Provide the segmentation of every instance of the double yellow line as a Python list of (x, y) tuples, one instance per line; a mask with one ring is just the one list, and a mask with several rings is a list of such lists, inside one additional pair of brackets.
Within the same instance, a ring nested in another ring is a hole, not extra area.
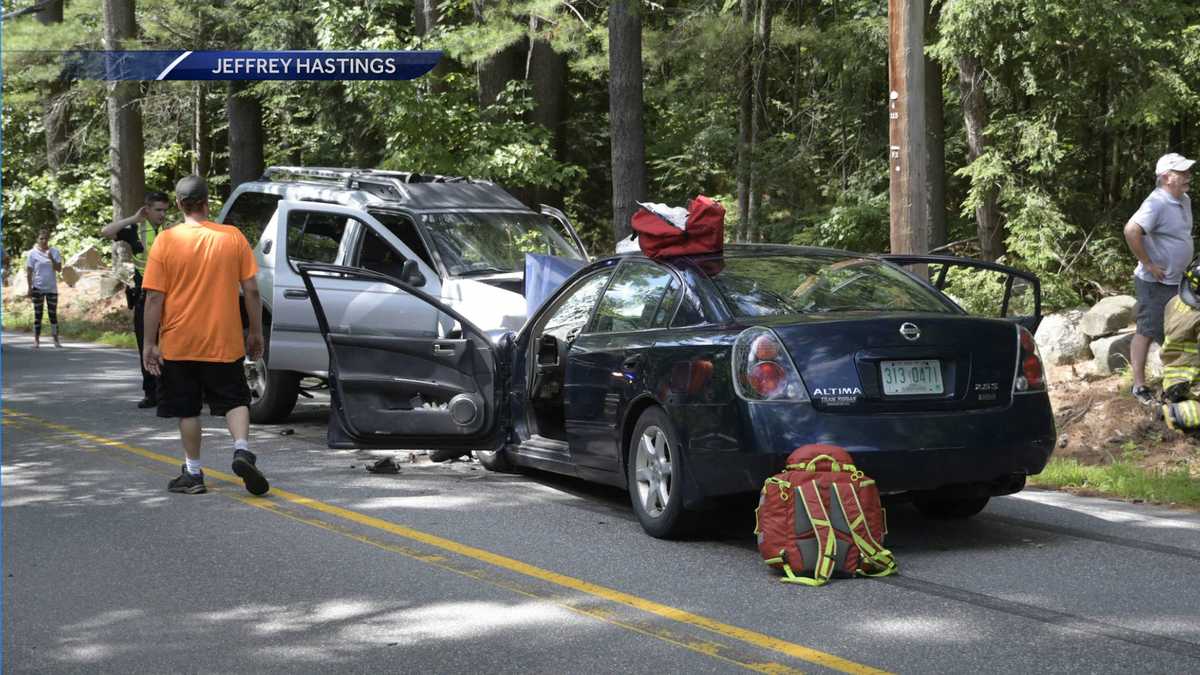
[[(270, 496), (296, 506), (312, 510), (333, 518), (386, 533), (550, 584), (582, 593), (758, 648), (775, 652), (809, 663), (841, 672), (859, 674), (886, 672), (827, 653), (583, 580), (548, 570), (511, 558), (284, 490), (272, 486)], [(152, 460), (178, 467), (179, 459), (4, 407), (3, 414), (100, 445), (118, 449)], [(241, 500), (245, 503), (430, 563), (437, 564), (437, 558), (356, 535), (322, 521), (296, 517), (282, 510), (270, 499), (245, 497)], [(668, 635), (654, 633), (654, 636), (724, 660), (718, 645), (711, 643), (695, 644), (686, 640), (670, 639)], [(765, 672), (784, 672), (793, 670), (781, 664), (733, 661), (744, 667)], [(585, 610), (573, 605), (563, 605), (573, 610), (644, 632), (651, 633), (626, 624), (599, 610)], [(205, 476), (240, 486), (243, 482), (235, 475), (206, 468)], [(783, 616), (801, 616), (803, 612), (786, 612)], [(459, 568), (441, 565), (459, 573), (465, 573)], [(790, 593), (791, 589), (781, 589), (779, 593)]]

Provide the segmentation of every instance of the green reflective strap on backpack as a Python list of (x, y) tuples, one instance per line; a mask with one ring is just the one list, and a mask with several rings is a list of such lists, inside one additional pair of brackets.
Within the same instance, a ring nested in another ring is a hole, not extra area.
[[(839, 509), (848, 525), (849, 533), (860, 552), (860, 566), (855, 572), (861, 576), (876, 577), (892, 575), (898, 570), (893, 554), (876, 541), (869, 529), (863, 510), (856, 491), (852, 485), (835, 483), (832, 491), (836, 504), (835, 508)], [(864, 567), (872, 568), (869, 572)]]
[[(781, 551), (781, 556), (784, 560), (783, 569), (786, 577), (781, 578), (781, 582), (813, 586), (821, 586), (828, 582), (834, 569), (837, 541), (825, 506), (816, 483), (811, 480), (796, 487), (798, 499), (797, 509), (801, 508), (815, 536), (811, 539), (800, 540), (798, 544), (811, 551), (812, 577), (807, 577), (796, 575), (786, 560), (786, 554)], [(801, 530), (801, 512), (797, 510), (796, 517), (797, 533)], [(806, 571), (810, 563), (810, 556), (805, 554), (804, 567)], [(806, 533), (810, 528), (803, 528)]]

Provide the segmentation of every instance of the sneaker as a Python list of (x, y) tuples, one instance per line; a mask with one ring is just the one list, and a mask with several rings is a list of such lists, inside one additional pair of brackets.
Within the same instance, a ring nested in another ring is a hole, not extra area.
[(207, 492), (202, 471), (199, 475), (193, 475), (186, 470), (186, 465), (181, 465), (181, 474), (169, 482), (168, 487), (169, 492), (189, 494), (201, 494)]
[(1149, 406), (1157, 403), (1153, 392), (1149, 387), (1142, 385), (1144, 386), (1134, 387), (1131, 392), (1134, 398), (1141, 404)]
[(153, 408), (157, 406), (157, 400), (149, 397), (145, 397), (137, 403), (137, 408), (142, 409)]
[(269, 489), (269, 483), (263, 474), (256, 466), (256, 456), (248, 450), (235, 450), (232, 465), (233, 472), (243, 479), (245, 487), (252, 495), (260, 496), (267, 493)]

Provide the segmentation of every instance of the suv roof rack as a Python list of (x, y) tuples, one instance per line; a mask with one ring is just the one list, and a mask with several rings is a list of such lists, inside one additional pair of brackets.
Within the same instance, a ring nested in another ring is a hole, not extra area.
[(261, 179), (268, 181), (286, 180), (292, 178), (313, 181), (323, 181), (339, 183), (346, 188), (365, 191), (384, 199), (401, 200), (408, 198), (410, 194), (404, 185), (418, 183), (462, 183), (491, 184), (491, 182), (467, 177), (450, 176), (386, 170), (325, 167), (270, 166), (264, 172)]

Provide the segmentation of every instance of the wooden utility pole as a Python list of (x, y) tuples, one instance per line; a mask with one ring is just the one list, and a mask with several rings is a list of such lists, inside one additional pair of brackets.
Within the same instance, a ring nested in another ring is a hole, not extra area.
[(891, 253), (927, 253), (929, 249), (929, 227), (926, 198), (926, 140), (924, 38), (925, 13), (924, 0), (889, 0), (889, 111), (890, 243)]

